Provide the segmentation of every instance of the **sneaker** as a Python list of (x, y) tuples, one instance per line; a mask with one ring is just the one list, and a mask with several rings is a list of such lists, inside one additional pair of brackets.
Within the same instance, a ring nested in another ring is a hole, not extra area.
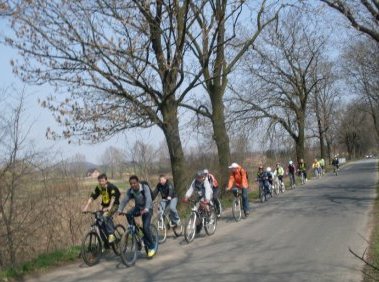
[(245, 211), (244, 213), (246, 218), (247, 217), (248, 217), (250, 213), (249, 211)]
[(108, 237), (108, 241), (109, 243), (113, 243), (116, 239), (117, 238), (113, 235), (115, 234), (110, 234)]
[(149, 249), (147, 255), (149, 258), (153, 257), (156, 253), (155, 249)]

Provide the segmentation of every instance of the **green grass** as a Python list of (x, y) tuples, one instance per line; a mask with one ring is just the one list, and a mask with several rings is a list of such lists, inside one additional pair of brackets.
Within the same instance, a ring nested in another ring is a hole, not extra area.
[[(373, 226), (368, 252), (368, 261), (375, 266), (379, 268), (379, 181), (376, 186), (377, 196), (374, 203), (373, 214)], [(363, 270), (364, 274), (364, 282), (371, 281), (379, 281), (379, 271), (378, 271), (367, 265), (366, 264)], [(379, 165), (378, 167), (378, 173), (379, 171)]]
[(9, 279), (14, 279), (21, 278), (23, 275), (37, 271), (40, 271), (48, 268), (52, 266), (57, 266), (77, 259), (80, 253), (80, 246), (75, 246), (69, 248), (65, 250), (59, 250), (51, 253), (38, 255), (38, 257), (15, 268), (10, 268), (0, 271), (0, 281), (9, 281)]

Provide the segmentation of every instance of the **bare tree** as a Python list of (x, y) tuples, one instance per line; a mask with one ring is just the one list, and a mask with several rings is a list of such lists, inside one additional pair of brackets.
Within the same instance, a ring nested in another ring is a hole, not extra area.
[(123, 169), (125, 169), (126, 156), (124, 152), (120, 149), (112, 146), (109, 146), (105, 151), (102, 156), (101, 159), (102, 164), (105, 168), (105, 170), (109, 176), (110, 176), (113, 180), (116, 174), (117, 172), (118, 174), (121, 179), (122, 175)]
[[(1, 245), (0, 250), (3, 265), (15, 267), (18, 261), (17, 255), (23, 248), (25, 239), (28, 235), (25, 228), (28, 227), (38, 219), (32, 213), (33, 209), (37, 203), (25, 196), (28, 179), (34, 175), (34, 169), (32, 162), (36, 159), (37, 155), (32, 149), (27, 146), (27, 137), (29, 132), (29, 128), (25, 128), (25, 120), (23, 119), (24, 103), (25, 96), (24, 92), (18, 93), (17, 97), (12, 93), (7, 92), (11, 90), (4, 90), (3, 94), (6, 94), (17, 100), (1, 105), (3, 117), (0, 120), (0, 125), (4, 134), (0, 141), (1, 156), (0, 163), (0, 240), (5, 243)], [(29, 235), (33, 231), (29, 229)]]
[[(7, 38), (7, 43), (20, 51), (23, 61), (19, 63), (14, 62), (15, 70), (26, 82), (39, 84), (49, 83), (71, 94), (69, 98), (64, 96), (58, 101), (52, 98), (41, 103), (52, 110), (58, 122), (65, 127), (62, 136), (70, 140), (77, 136), (81, 141), (98, 142), (129, 128), (157, 126), (163, 131), (168, 145), (174, 180), (177, 188), (183, 188), (184, 156), (179, 131), (178, 107), (186, 95), (195, 85), (201, 74), (195, 75), (189, 82), (184, 75), (189, 69), (193, 73), (193, 66), (187, 66), (184, 58), (186, 50), (186, 31), (193, 21), (190, 15), (190, 0), (180, 1), (150, 1), (146, 0), (120, 1), (51, 1), (42, 0), (38, 1), (18, 1), (17, 12), (13, 17), (13, 27), (16, 34), (15, 38)], [(53, 138), (58, 137), (56, 133), (49, 130), (48, 135)]]
[(348, 85), (354, 90), (355, 94), (361, 99), (361, 103), (366, 106), (363, 109), (369, 113), (373, 121), (377, 138), (379, 138), (379, 44), (365, 40), (361, 41), (358, 41), (345, 49), (343, 57), (344, 58), (343, 67)]
[(349, 1), (341, 0), (318, 0), (326, 4), (330, 7), (345, 17), (356, 30), (365, 34), (378, 43), (379, 43), (379, 4), (378, 0), (353, 0)]
[[(233, 71), (245, 52), (253, 45), (257, 38), (264, 28), (277, 19), (278, 11), (272, 15), (267, 11), (274, 7), (279, 10), (278, 5), (269, 5), (268, 1), (264, 0), (257, 4), (256, 1), (230, 1), (226, 0), (218, 1), (213, 0), (209, 1), (205, 0), (191, 3), (191, 7), (196, 17), (196, 24), (189, 32), (190, 46), (201, 67), (202, 75), (204, 79), (203, 85), (210, 99), (210, 105), (203, 102), (193, 105), (187, 103), (181, 105), (209, 119), (213, 128), (213, 139), (217, 146), (219, 162), (219, 171), (222, 176), (222, 179), (225, 184), (228, 175), (227, 171), (227, 167), (230, 161), (230, 153), (229, 138), (226, 125), (224, 102), (224, 97), (228, 81), (228, 77)], [(248, 25), (245, 30), (249, 30), (244, 39), (236, 35), (241, 31), (243, 23)], [(254, 5), (258, 6), (258, 12), (252, 12), (250, 5)], [(250, 18), (247, 16), (248, 11), (254, 15)]]
[(141, 176), (143, 179), (147, 180), (151, 177), (153, 170), (154, 163), (156, 163), (158, 152), (152, 145), (147, 144), (142, 141), (136, 141), (130, 152), (132, 162), (134, 166), (134, 172)]
[(264, 44), (260, 44), (247, 54), (244, 75), (238, 76), (241, 87), (230, 87), (238, 98), (236, 103), (235, 99), (231, 98), (231, 106), (235, 115), (235, 119), (240, 120), (268, 119), (270, 121), (269, 128), (280, 126), (287, 131), (295, 143), (297, 160), (304, 158), (305, 130), (310, 98), (316, 87), (323, 79), (323, 74), (317, 71), (317, 67), (322, 59), (322, 52), (325, 40), (322, 36), (318, 35), (314, 27), (305, 24), (305, 19), (295, 15), (295, 13), (290, 13), (280, 21), (278, 28), (268, 28), (269, 32), (264, 38)]

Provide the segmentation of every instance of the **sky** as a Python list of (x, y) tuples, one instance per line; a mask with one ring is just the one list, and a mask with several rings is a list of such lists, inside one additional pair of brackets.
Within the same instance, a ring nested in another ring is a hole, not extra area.
[[(126, 150), (130, 150), (136, 140), (140, 140), (158, 147), (164, 139), (164, 137), (160, 129), (156, 127), (149, 129), (134, 129), (118, 135), (103, 143), (88, 145), (68, 144), (67, 140), (62, 140), (58, 141), (48, 140), (45, 136), (47, 127), (49, 127), (58, 132), (62, 130), (55, 121), (50, 111), (39, 106), (38, 100), (43, 99), (55, 91), (47, 85), (41, 86), (34, 86), (23, 83), (17, 76), (13, 74), (10, 61), (18, 58), (17, 52), (6, 46), (0, 43), (0, 89), (13, 87), (20, 91), (24, 88), (27, 95), (26, 104), (26, 121), (32, 125), (29, 137), (41, 149), (53, 147), (57, 151), (61, 152), (61, 155), (67, 158), (73, 157), (76, 153), (84, 154), (87, 161), (99, 164), (101, 163), (101, 156), (108, 146), (112, 146)], [(181, 126), (181, 135), (187, 137), (181, 139), (185, 148), (193, 146), (199, 140), (191, 141), (197, 137), (188, 126), (185, 121)], [(10, 29), (5, 19), (0, 18), (0, 39), (3, 35), (8, 33)], [(328, 26), (327, 30), (331, 27), (330, 22), (326, 21), (324, 27)], [(331, 50), (331, 57), (338, 56), (338, 52), (334, 54)], [(345, 33), (340, 33), (336, 36), (341, 38)], [(340, 42), (347, 41), (346, 40), (336, 40)]]
[[(48, 127), (55, 129), (60, 133), (61, 129), (55, 121), (50, 111), (41, 107), (38, 103), (38, 99), (43, 99), (53, 92), (52, 87), (47, 86), (34, 86), (23, 83), (12, 71), (10, 63), (11, 59), (16, 59), (18, 56), (16, 51), (0, 43), (0, 90), (14, 88), (18, 91), (25, 90), (26, 95), (25, 106), (24, 122), (27, 123), (27, 127), (32, 126), (28, 136), (31, 141), (38, 146), (39, 149), (43, 150), (47, 148), (55, 150), (61, 154), (65, 158), (69, 158), (74, 156), (78, 153), (86, 155), (86, 161), (97, 164), (101, 164), (101, 156), (108, 147), (112, 146), (123, 149), (129, 149), (137, 139), (142, 139), (146, 143), (158, 145), (164, 138), (163, 134), (158, 128), (131, 130), (125, 133), (116, 136), (105, 142), (97, 144), (87, 144), (82, 145), (74, 144), (70, 144), (65, 140), (55, 141), (47, 139), (45, 135)], [(0, 19), (0, 38), (9, 28), (4, 19)], [(3, 100), (8, 97), (2, 97)]]

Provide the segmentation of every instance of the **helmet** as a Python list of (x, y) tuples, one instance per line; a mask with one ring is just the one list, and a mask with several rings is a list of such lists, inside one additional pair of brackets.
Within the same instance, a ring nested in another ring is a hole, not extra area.
[(292, 159), (291, 161), (290, 159), (289, 164), (292, 165), (293, 163)]
[(259, 169), (263, 169), (263, 165), (259, 165), (258, 169), (259, 167)]
[(205, 176), (204, 171), (203, 170), (199, 170), (198, 172), (197, 170), (196, 177), (196, 178), (200, 178)]
[(278, 162), (277, 161), (276, 166), (279, 166), (280, 164), (280, 162)]
[(209, 172), (209, 170), (208, 169), (204, 169), (203, 172), (204, 174), (208, 174)]
[(271, 172), (271, 167), (267, 167), (266, 170), (267, 172)]
[(303, 162), (305, 160), (301, 159), (300, 158), (300, 162)]

